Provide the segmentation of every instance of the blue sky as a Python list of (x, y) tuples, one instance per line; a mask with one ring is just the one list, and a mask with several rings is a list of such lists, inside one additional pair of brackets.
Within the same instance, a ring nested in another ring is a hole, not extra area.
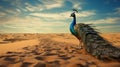
[(72, 20), (72, 19), (70, 16), (71, 13), (73, 8), (78, 9), (79, 13), (75, 14), (77, 15), (77, 23), (81, 23), (92, 24), (101, 32), (120, 32), (120, 1), (118, 0), (0, 0), (0, 32), (3, 33), (69, 33), (69, 26)]

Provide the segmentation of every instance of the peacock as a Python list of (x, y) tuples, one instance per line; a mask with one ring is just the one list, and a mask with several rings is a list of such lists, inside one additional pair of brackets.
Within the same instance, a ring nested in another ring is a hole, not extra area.
[(120, 61), (120, 48), (113, 46), (112, 43), (111, 43), (105, 39), (101, 36), (100, 37), (99, 32), (98, 32), (94, 29), (95, 28), (90, 25), (92, 24), (88, 24), (80, 23), (76, 24), (76, 17), (75, 13), (79, 12), (78, 11), (74, 9), (72, 15), (71, 13), (71, 17), (73, 17), (73, 20), (71, 24), (70, 25), (70, 32), (80, 41), (79, 46), (80, 49), (84, 47), (87, 52), (96, 57), (99, 59), (105, 59), (103, 58), (107, 59), (105, 58), (110, 59), (115, 59)]
[(75, 9), (73, 9), (73, 12), (70, 17), (73, 17), (73, 20), (71, 24), (70, 25), (70, 31), (79, 41), (78, 49), (79, 47), (81, 49), (83, 45), (81, 38), (75, 29), (77, 28), (74, 26), (78, 25), (76, 23), (76, 17), (75, 13), (77, 13), (79, 12)]

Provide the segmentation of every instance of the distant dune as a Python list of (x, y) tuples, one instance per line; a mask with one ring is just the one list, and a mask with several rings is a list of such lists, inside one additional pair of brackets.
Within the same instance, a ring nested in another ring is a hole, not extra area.
[[(66, 33), (68, 34), (19, 34), (14, 34), (10, 33), (12, 34), (0, 34), (0, 67), (120, 67), (120, 62), (114, 61), (106, 61), (106, 62), (99, 60), (87, 53), (84, 49), (80, 50), (77, 47), (77, 46), (79, 43), (79, 42), (73, 35)], [(112, 43), (113, 43), (113, 45), (120, 48), (120, 33), (106, 33), (102, 34), (99, 34), (103, 37)]]

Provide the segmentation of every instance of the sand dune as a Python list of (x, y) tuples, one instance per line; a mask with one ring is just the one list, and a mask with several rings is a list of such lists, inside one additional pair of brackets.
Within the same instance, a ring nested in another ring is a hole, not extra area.
[[(0, 37), (3, 37), (0, 40), (0, 67), (120, 67), (120, 62), (114, 61), (103, 61), (99, 60), (94, 57), (90, 55), (83, 49), (81, 50), (77, 48), (77, 46), (79, 43), (79, 42), (75, 37), (70, 34), (2, 34)], [(114, 45), (119, 47), (120, 45), (120, 38), (119, 34), (102, 34), (102, 36), (114, 44)], [(13, 40), (15, 41), (11, 41), (11, 39)], [(112, 40), (111, 38), (112, 36)], [(7, 39), (7, 43), (6, 41)]]
[(40, 42), (36, 39), (32, 40), (28, 40), (17, 42), (4, 44), (0, 44), (0, 54), (3, 53), (10, 51), (14, 51), (22, 48), (25, 47), (36, 45), (40, 44), (38, 43)]

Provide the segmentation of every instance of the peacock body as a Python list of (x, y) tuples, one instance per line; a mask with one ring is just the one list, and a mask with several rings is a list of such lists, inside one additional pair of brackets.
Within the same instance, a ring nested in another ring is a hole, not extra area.
[(100, 34), (96, 31), (95, 30), (91, 25), (82, 23), (76, 24), (76, 18), (75, 13), (74, 11), (71, 15), (73, 18), (73, 20), (70, 26), (70, 30), (72, 34), (76, 37), (84, 44), (84, 49), (85, 47), (86, 51), (92, 55), (97, 57), (98, 58), (102, 58), (100, 59), (105, 58), (109, 58), (112, 59), (110, 58), (120, 60), (120, 48), (119, 48), (112, 46), (112, 44), (99, 35)]

